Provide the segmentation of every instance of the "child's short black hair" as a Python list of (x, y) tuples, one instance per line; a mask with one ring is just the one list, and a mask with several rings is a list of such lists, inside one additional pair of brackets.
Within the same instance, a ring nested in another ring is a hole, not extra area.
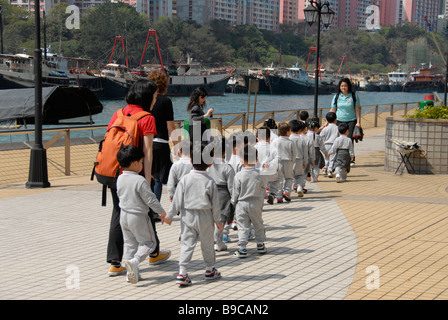
[(290, 132), (291, 128), (289, 124), (285, 122), (281, 122), (278, 126), (278, 135), (281, 136), (286, 136), (288, 132), (289, 130)]
[(306, 127), (305, 123), (296, 119), (294, 119), (289, 121), (289, 124), (291, 128), (291, 132), (297, 133), (297, 132), (301, 131)]
[(318, 122), (316, 121), (310, 121), (308, 127), (310, 130), (314, 131), (315, 129), (320, 127)]
[(223, 156), (224, 157), (226, 153), (227, 147), (227, 141), (225, 137), (223, 136), (215, 136), (213, 140), (214, 154)]
[(332, 112), (328, 112), (326, 115), (326, 120), (330, 123), (331, 123), (335, 122), (336, 118), (336, 113)]
[(338, 131), (340, 134), (344, 134), (348, 129), (349, 131), (349, 127), (347, 123), (342, 122), (342, 124), (341, 122), (338, 126)]
[(299, 116), (300, 120), (305, 121), (309, 118), (309, 115), (308, 111), (304, 110), (302, 110), (301, 112), (300, 110)]
[(277, 125), (274, 119), (270, 118), (265, 120), (263, 126), (265, 126), (271, 129), (277, 129)]
[(242, 131), (238, 131), (234, 133), (233, 133), (230, 138), (230, 142), (232, 146), (232, 148), (235, 148), (239, 146), (240, 144), (244, 142), (243, 136), (243, 132)]
[(251, 132), (247, 130), (242, 133), (244, 145), (249, 144), (255, 144), (256, 142), (256, 136)]
[(117, 159), (119, 163), (119, 164), (122, 168), (126, 168), (130, 166), (132, 162), (139, 161), (144, 158), (144, 154), (142, 150), (139, 148), (132, 145), (127, 145), (129, 146), (122, 146), (118, 152), (117, 153)]
[(191, 157), (191, 162), (195, 170), (204, 171), (209, 167), (213, 160), (214, 152), (213, 144), (211, 142), (210, 144), (204, 141), (200, 142), (198, 141), (194, 141), (191, 145), (191, 149), (190, 153)]
[(258, 154), (257, 149), (253, 146), (249, 144), (247, 144), (241, 149), (240, 153), (240, 157), (244, 160), (244, 162), (251, 164), (255, 164), (256, 163), (258, 158)]
[(271, 131), (270, 133), (270, 128), (267, 128), (269, 127), (263, 125), (263, 126), (257, 129), (256, 137), (259, 139), (264, 140), (270, 139)]

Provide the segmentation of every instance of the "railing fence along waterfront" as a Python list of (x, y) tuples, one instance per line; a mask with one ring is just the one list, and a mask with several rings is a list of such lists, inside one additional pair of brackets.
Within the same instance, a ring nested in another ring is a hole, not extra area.
[[(216, 114), (212, 119), (211, 124), (212, 128), (216, 130), (223, 135), (230, 134), (232, 129), (253, 130), (259, 127), (267, 118), (272, 118), (278, 121), (288, 121), (294, 118), (298, 119), (301, 110), (295, 110), (261, 111), (256, 111), (257, 120), (253, 112), (241, 112)], [(46, 129), (42, 129), (45, 134), (54, 132), (56, 133), (51, 139), (44, 141), (44, 148), (47, 150), (55, 145), (62, 138), (64, 138), (63, 151), (64, 163), (59, 166), (64, 168), (58, 170), (68, 177), (72, 173), (71, 149), (73, 145), (72, 141), (71, 132), (78, 131), (86, 131), (90, 130), (90, 136), (85, 138), (91, 144), (98, 143), (102, 136), (94, 135), (94, 130), (105, 130), (108, 125), (86, 125), (88, 126), (65, 127)], [(418, 102), (413, 102), (409, 103), (384, 104), (361, 106), (362, 114), (362, 124), (363, 128), (378, 127), (381, 114), (393, 115), (400, 111), (405, 115), (411, 110), (418, 107)], [(5, 130), (0, 132), (0, 136), (26, 135), (26, 140), (21, 145), (20, 149), (26, 149), (32, 147), (33, 142), (29, 140), (29, 135), (34, 134), (34, 130)], [(322, 108), (317, 111), (321, 120), (330, 108)], [(95, 157), (91, 158), (84, 155), (84, 161), (88, 161), (91, 169)], [(176, 128), (183, 128), (183, 120), (175, 120)], [(313, 111), (310, 109), (304, 109), (312, 115)], [(227, 123), (222, 122), (224, 117)], [(5, 148), (0, 149), (5, 151)]]

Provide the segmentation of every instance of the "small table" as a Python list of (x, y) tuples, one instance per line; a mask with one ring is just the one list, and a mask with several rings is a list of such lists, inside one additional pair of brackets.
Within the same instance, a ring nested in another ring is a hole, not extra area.
[(400, 154), (401, 160), (398, 167), (397, 168), (395, 174), (399, 171), (399, 170), (401, 166), (401, 171), (400, 176), (403, 172), (405, 167), (406, 167), (408, 173), (415, 173), (415, 169), (414, 168), (409, 160), (409, 159), (411, 155), (416, 149), (405, 149), (397, 148), (397, 152)]

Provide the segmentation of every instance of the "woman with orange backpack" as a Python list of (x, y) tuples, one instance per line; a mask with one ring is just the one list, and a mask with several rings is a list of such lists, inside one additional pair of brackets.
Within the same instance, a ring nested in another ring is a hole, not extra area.
[[(155, 119), (151, 112), (157, 98), (158, 88), (156, 84), (150, 80), (139, 80), (131, 86), (126, 97), (127, 106), (121, 110), (125, 116), (130, 116), (146, 110), (148, 114), (138, 120), (138, 126), (139, 138), (138, 147), (141, 148), (145, 156), (143, 162), (143, 170), (140, 174), (144, 176), (150, 184), (152, 181), (151, 175), (153, 152), (153, 138), (157, 133)], [(120, 224), (120, 212), (119, 201), (116, 188), (111, 188), (111, 193), (113, 201), (113, 208), (109, 233), (109, 239), (107, 251), (107, 262), (111, 264), (108, 272), (109, 276), (115, 276), (126, 273), (126, 269), (121, 264), (123, 253), (123, 247), (124, 243), (123, 236)], [(159, 240), (156, 233), (157, 248), (154, 250), (156, 262), (167, 260), (172, 253), (168, 250), (160, 252), (159, 245)], [(112, 127), (117, 117), (117, 111), (112, 117), (108, 127)], [(153, 222), (154, 232), (155, 230), (155, 223)]]

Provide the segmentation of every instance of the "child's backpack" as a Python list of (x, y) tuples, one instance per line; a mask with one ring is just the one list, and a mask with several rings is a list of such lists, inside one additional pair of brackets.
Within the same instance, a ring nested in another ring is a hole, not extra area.
[(116, 180), (121, 173), (121, 169), (116, 156), (122, 145), (132, 145), (139, 147), (139, 141), (138, 120), (150, 114), (148, 111), (142, 111), (133, 115), (127, 116), (123, 115), (123, 109), (119, 109), (116, 113), (117, 117), (113, 124), (107, 131), (103, 139), (99, 145), (99, 149), (96, 160), (92, 172), (91, 181), (95, 175), (98, 182), (103, 185), (102, 206), (106, 206), (106, 192), (107, 188), (116, 188)]

